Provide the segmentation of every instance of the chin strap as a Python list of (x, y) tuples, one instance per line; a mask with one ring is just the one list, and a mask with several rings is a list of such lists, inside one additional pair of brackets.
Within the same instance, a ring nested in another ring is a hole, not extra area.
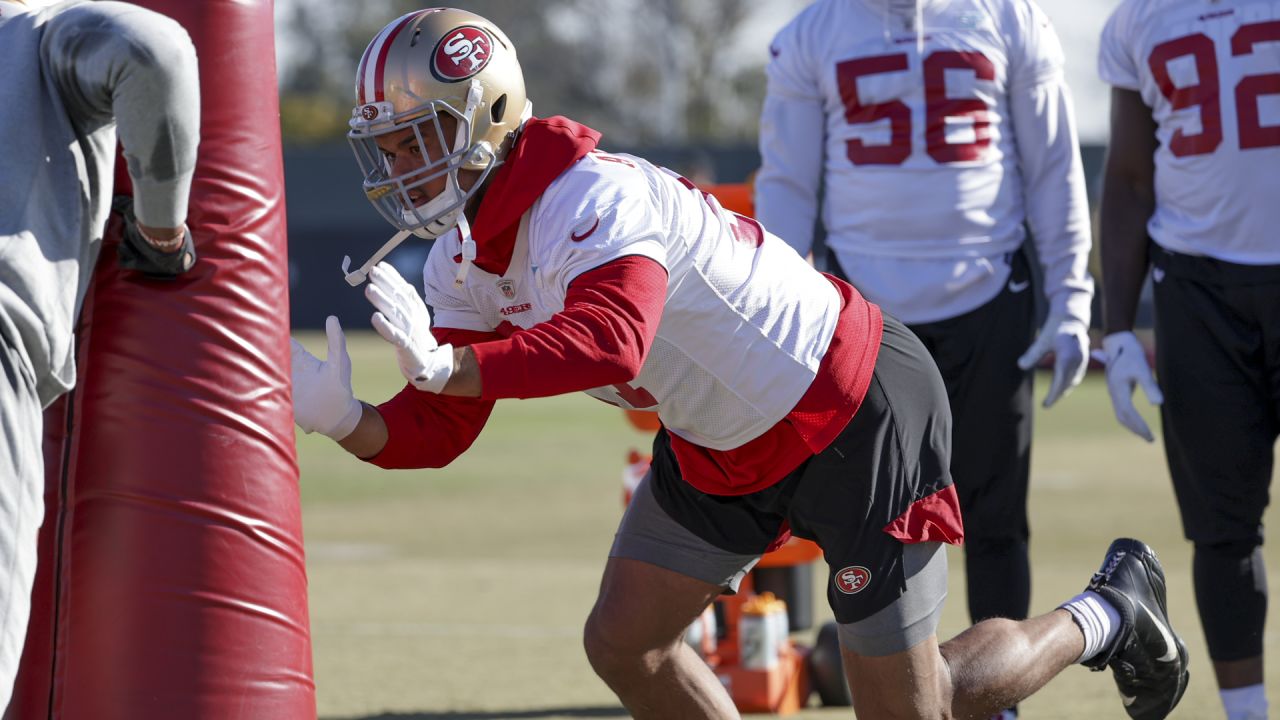
[(453, 151), (458, 151), (465, 144), (468, 135), (473, 126), (475, 112), (483, 97), (483, 87), (479, 80), (473, 78), (469, 87), (463, 114), (465, 121), (457, 124)]
[(454, 287), (459, 289), (463, 287), (470, 268), (477, 257), (477, 245), (472, 236), (470, 226), (465, 216), (460, 216), (457, 229), (461, 242), (460, 265), (454, 279)]
[[(461, 259), (459, 268), (454, 280), (454, 287), (459, 288), (463, 287), (470, 268), (477, 256), (477, 246), (472, 236), (464, 214), (460, 213), (458, 230), (461, 240)], [(468, 128), (473, 120), (475, 111), (483, 96), (483, 88), (478, 80), (473, 79), (469, 88), (464, 115)], [(462, 145), (465, 141), (464, 124), (459, 122), (455, 142), (455, 147)]]
[(477, 247), (475, 241), (468, 236), (462, 242), (460, 266), (454, 280), (454, 287), (459, 289), (463, 287), (470, 268), (477, 256)]
[(402, 230), (381, 246), (377, 252), (357, 270), (349, 271), (351, 260), (350, 256), (344, 256), (341, 268), (347, 283), (353, 287), (357, 287), (365, 281), (370, 270), (380, 261), (413, 233), (408, 230)]

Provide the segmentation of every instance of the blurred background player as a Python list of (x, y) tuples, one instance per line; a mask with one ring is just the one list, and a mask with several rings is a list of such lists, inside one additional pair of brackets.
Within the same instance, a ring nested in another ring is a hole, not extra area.
[(1030, 621), (988, 620), (939, 645), (935, 630), (946, 590), (946, 544), (962, 535), (949, 469), (950, 416), (943, 382), (919, 339), (841, 280), (820, 274), (755, 221), (727, 212), (687, 180), (636, 157), (600, 152), (598, 133), (563, 117), (533, 119), (513, 46), (493, 24), (467, 11), (436, 9), (409, 13), (386, 26), (369, 45), (359, 67), (351, 133), (369, 199), (399, 232), (436, 238), (423, 274), (434, 320), (420, 293), (383, 261), (347, 274), (376, 308), (371, 324), (394, 349), (407, 387), (377, 408), (355, 399), (350, 360), (337, 318), (328, 318), (328, 360), (321, 361), (295, 341), (292, 369), (296, 421), (306, 432), (321, 431), (356, 456), (387, 468), (444, 467), (465, 451), (482, 430), (496, 399), (540, 397), (580, 391), (619, 406), (656, 412), (662, 420), (649, 478), (641, 483), (622, 520), (584, 636), (589, 662), (636, 718), (737, 717), (726, 689), (683, 639), (685, 630), (721, 592), (733, 587), (786, 528), (823, 546), (830, 569), (828, 587), (855, 709), (864, 718), (986, 717), (1031, 694), (1073, 662), (1112, 667), (1133, 718), (1163, 719), (1186, 689), (1185, 649), (1167, 624), (1162, 573), (1151, 549), (1134, 540), (1117, 540), (1085, 593)]
[[(1262, 518), (1268, 502), (1280, 416), (1280, 145), (1280, 7), (1237, 0), (1173, 0), (1161, 3), (1125, 0), (1103, 30), (1099, 60), (1100, 76), (1112, 85), (1111, 142), (1106, 167), (1100, 238), (1104, 277), (1104, 317), (1108, 386), (1118, 421), (1148, 442), (1154, 437), (1132, 403), (1134, 385), (1141, 385), (1149, 401), (1160, 405), (1165, 452), (1186, 535), (1194, 544), (1193, 576), (1197, 604), (1225, 710), (1229, 720), (1256, 720), (1268, 717), (1263, 681), (1263, 635), (1267, 605)], [(1132, 331), (1138, 298), (1149, 267), (1154, 289), (1157, 387), (1143, 347)]]
[[(927, 346), (944, 377), (954, 419), (952, 469), (966, 524), (965, 552), (970, 619), (1027, 617), (1030, 599), (1027, 499), (1032, 423), (1032, 368), (1051, 350), (1055, 358), (1053, 379), (1043, 404), (1050, 406), (1080, 382), (1087, 360), (1092, 282), (1087, 271), (1090, 237), (1086, 192), (1060, 45), (1043, 11), (1027, 0), (918, 0), (820, 0), (801, 13), (774, 38), (759, 139), (763, 163), (755, 185), (759, 220), (804, 255), (811, 253), (820, 204), (830, 271), (848, 278), (866, 297), (909, 326)], [(1037, 337), (1035, 294), (1042, 290), (1024, 254), (1025, 222), (1030, 224), (1043, 275), (1049, 314)]]
[(8, 704), (26, 632), (43, 498), (42, 409), (75, 384), (73, 328), (100, 249), (111, 200), (118, 137), (123, 148), (135, 196), (115, 202), (124, 224), (120, 256), (122, 266), (153, 276), (172, 276), (187, 270), (195, 260), (194, 246), (184, 226), (198, 139), (199, 101), (195, 51), (185, 31), (174, 21), (132, 5), (112, 2), (17, 3), (0, 0), (0, 127), (10, 139), (0, 157), (0, 360), (5, 378), (0, 383), (0, 479), (0, 709)]

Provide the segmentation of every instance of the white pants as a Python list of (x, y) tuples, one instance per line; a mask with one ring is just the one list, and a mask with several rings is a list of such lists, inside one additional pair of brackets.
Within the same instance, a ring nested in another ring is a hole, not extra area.
[(42, 409), (36, 393), (34, 377), (18, 351), (0, 333), (0, 485), (0, 713), (7, 707), (11, 698), (25, 639), (30, 612), (32, 588), (36, 569), (38, 533), (43, 517), (44, 472), (42, 448)]

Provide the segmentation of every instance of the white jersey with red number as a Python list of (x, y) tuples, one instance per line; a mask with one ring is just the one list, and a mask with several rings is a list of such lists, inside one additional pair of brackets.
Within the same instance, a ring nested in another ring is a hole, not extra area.
[(1103, 31), (1098, 68), (1103, 80), (1119, 88), (1137, 91), (1152, 112), (1160, 145), (1155, 154), (1156, 211), (1147, 225), (1150, 238), (1169, 250), (1246, 264), (1280, 264), (1280, 75), (1280, 3), (1236, 0), (1125, 0), (1114, 13)]
[(842, 303), (836, 289), (782, 241), (764, 231), (757, 222), (728, 212), (682, 179), (637, 157), (592, 152), (556, 179), (523, 217), (508, 271), (499, 277), (473, 265), (460, 289), (454, 285), (461, 242), (457, 232), (436, 241), (424, 270), (427, 303), (432, 306), (437, 327), (500, 332), (504, 323), (527, 329), (563, 310), (568, 286), (581, 274), (626, 256), (644, 256), (660, 263), (669, 274), (666, 301), (656, 335), (636, 380), (628, 384), (591, 389), (588, 394), (619, 406), (657, 412), (669, 431), (705, 449), (731, 450), (759, 436), (788, 414), (810, 385), (833, 336)]
[(818, 0), (795, 18), (773, 40), (768, 74), (769, 88), (761, 125), (763, 167), (757, 181), (758, 218), (803, 254), (811, 248), (819, 182), (825, 187), (820, 219), (842, 268), (866, 297), (909, 323), (943, 319), (973, 309), (997, 294), (1010, 274), (1006, 255), (1021, 246), (1029, 220), (1045, 265), (1046, 291), (1054, 307), (1087, 323), (1092, 287), (1086, 271), (1090, 241), (1087, 202), (1059, 42), (1044, 13), (1028, 0), (920, 0), (919, 4), (894, 0)]

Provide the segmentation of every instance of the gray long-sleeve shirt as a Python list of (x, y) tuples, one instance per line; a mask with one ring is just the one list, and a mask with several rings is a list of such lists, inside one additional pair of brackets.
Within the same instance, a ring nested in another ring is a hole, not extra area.
[(35, 8), (0, 0), (0, 137), (4, 138), (0, 157), (0, 336), (23, 352), (34, 375), (40, 400), (46, 406), (74, 385), (73, 329), (101, 244), (110, 204), (117, 131), (133, 183), (136, 215), (142, 224), (173, 228), (184, 223), (199, 134), (199, 99), (195, 52), (188, 35), (176, 21), (126, 3), (76, 0)]

